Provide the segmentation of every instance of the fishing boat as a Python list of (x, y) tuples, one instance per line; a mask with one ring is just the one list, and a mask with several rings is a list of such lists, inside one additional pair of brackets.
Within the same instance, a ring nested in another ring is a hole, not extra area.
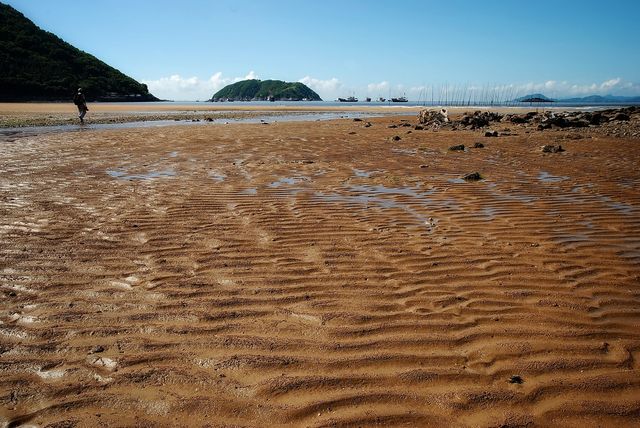
[(358, 99), (353, 96), (351, 96), (347, 98), (338, 98), (338, 101), (341, 102), (358, 102)]
[(402, 102), (408, 102), (408, 99), (404, 96), (396, 98), (391, 98), (391, 101), (395, 103)]

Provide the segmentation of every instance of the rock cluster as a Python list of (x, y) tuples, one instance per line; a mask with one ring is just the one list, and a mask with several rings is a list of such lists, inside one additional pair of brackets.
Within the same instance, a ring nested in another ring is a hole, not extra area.
[(503, 115), (495, 112), (491, 112), (487, 111), (483, 112), (479, 111), (476, 111), (472, 113), (464, 113), (459, 122), (462, 125), (469, 129), (475, 129), (482, 128), (489, 125), (492, 122), (496, 122), (502, 119)]
[[(459, 119), (453, 120), (449, 119), (447, 109), (442, 109), (438, 111), (428, 110), (421, 110), (418, 115), (418, 123), (415, 130), (428, 128), (437, 129), (443, 126), (450, 126), (453, 130), (461, 128), (473, 130), (485, 128), (493, 123), (509, 123), (535, 127), (539, 130), (552, 129), (579, 128), (593, 128), (613, 124), (614, 133), (622, 126), (625, 130), (623, 135), (638, 136), (637, 129), (640, 122), (640, 107), (633, 106), (625, 108), (603, 110), (594, 112), (586, 111), (556, 112), (557, 111), (531, 112), (520, 114), (503, 114), (495, 112), (481, 111), (476, 111), (472, 113), (464, 113)], [(497, 136), (497, 131), (488, 131), (485, 136)]]
[(448, 113), (446, 109), (442, 109), (439, 111), (425, 110), (421, 110), (418, 115), (418, 120), (419, 124), (424, 125), (431, 127), (439, 127), (445, 124), (450, 122), (448, 117)]

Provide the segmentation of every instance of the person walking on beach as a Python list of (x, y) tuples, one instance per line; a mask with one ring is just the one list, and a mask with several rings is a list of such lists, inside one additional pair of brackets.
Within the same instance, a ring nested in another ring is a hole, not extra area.
[(73, 100), (78, 109), (78, 116), (82, 124), (83, 122), (84, 124), (84, 115), (85, 117), (87, 110), (88, 112), (88, 108), (86, 104), (86, 100), (81, 88), (78, 88), (78, 91), (75, 96)]

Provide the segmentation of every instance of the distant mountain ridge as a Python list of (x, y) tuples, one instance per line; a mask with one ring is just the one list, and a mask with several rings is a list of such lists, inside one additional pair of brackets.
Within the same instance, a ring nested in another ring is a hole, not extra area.
[(226, 86), (222, 89), (215, 93), (209, 101), (300, 101), (304, 100), (313, 101), (323, 101), (318, 94), (302, 83), (298, 82), (286, 82), (279, 80), (264, 80), (250, 79), (234, 83)]
[(159, 101), (148, 90), (147, 86), (127, 76), (93, 56), (78, 49), (51, 33), (41, 29), (17, 10), (0, 2), (0, 101), (69, 101), (79, 86), (83, 88), (87, 100), (120, 101)]
[(640, 96), (631, 97), (629, 96), (619, 96), (607, 95), (603, 96), (599, 95), (593, 95), (581, 97), (553, 99), (539, 93), (522, 96), (513, 101), (520, 102), (549, 102), (594, 104), (611, 103), (615, 103), (619, 104), (626, 103), (640, 103)]

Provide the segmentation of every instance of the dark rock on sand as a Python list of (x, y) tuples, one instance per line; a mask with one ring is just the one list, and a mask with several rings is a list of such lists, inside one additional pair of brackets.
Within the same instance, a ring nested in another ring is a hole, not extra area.
[(542, 152), (547, 153), (557, 153), (565, 151), (562, 147), (561, 145), (546, 145), (542, 146)]
[(630, 116), (624, 113), (617, 113), (613, 118), (612, 120), (617, 121), (628, 121), (630, 120)]
[(478, 172), (472, 172), (474, 173), (466, 174), (466, 175), (462, 177), (465, 181), (477, 181), (482, 180), (482, 177), (480, 173)]
[(476, 142), (473, 147), (474, 148), (483, 148), (485, 147), (483, 143), (480, 142)]
[(516, 384), (522, 384), (524, 381), (522, 377), (518, 375), (512, 375), (509, 380), (509, 383)]
[(400, 141), (401, 139), (401, 137), (397, 135), (394, 136), (390, 139), (393, 141)]
[(105, 352), (105, 348), (101, 345), (95, 345), (89, 352), (89, 354)]
[(465, 146), (463, 144), (459, 144), (459, 145), (450, 146), (448, 150), (451, 151), (463, 151), (465, 150)]
[(397, 125), (393, 124), (389, 125), (386, 127), (389, 128), (393, 129), (397, 128)]
[(354, 118), (353, 121), (356, 122), (360, 122), (363, 120), (360, 118)]
[(485, 133), (485, 137), (498, 137), (498, 131), (486, 131)]
[(415, 125), (414, 128), (414, 130), (424, 130), (424, 127), (420, 125)]

